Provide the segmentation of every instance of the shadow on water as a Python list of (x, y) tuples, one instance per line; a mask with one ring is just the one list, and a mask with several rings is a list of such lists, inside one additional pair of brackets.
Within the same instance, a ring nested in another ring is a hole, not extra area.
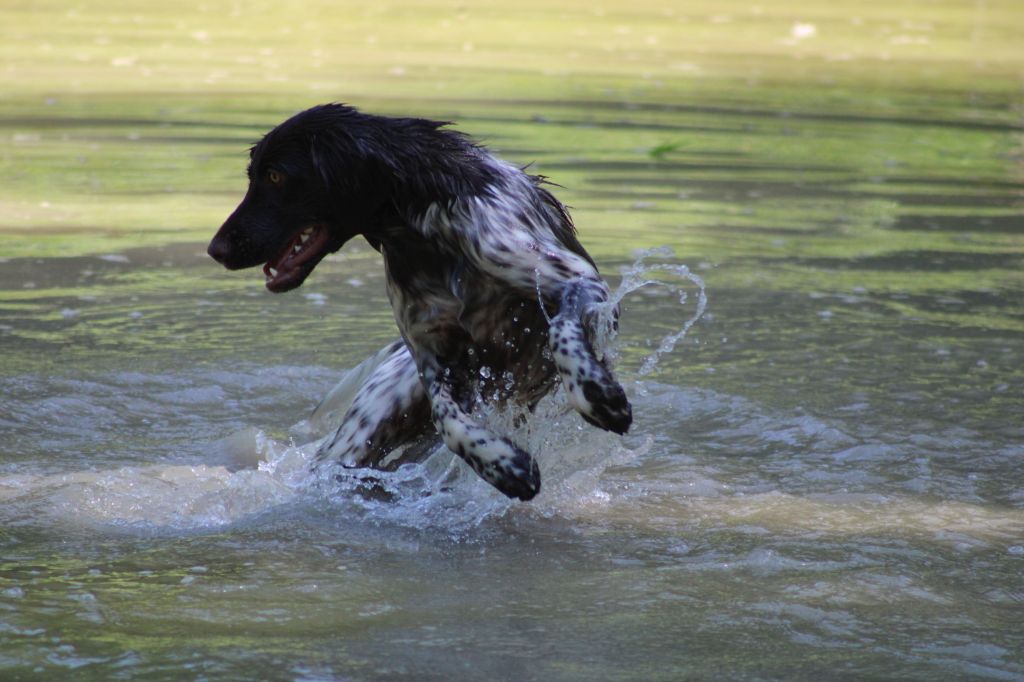
[(889, 229), (901, 231), (944, 232), (964, 233), (969, 232), (1018, 235), (1024, 233), (1024, 214), (1019, 214), (1009, 215), (979, 215), (975, 214), (957, 215), (901, 215)]
[[(735, 194), (757, 192), (774, 199), (789, 197), (842, 199), (847, 198), (891, 201), (907, 207), (940, 206), (1005, 209), (1012, 208), (1017, 193), (1008, 190), (994, 195), (960, 194), (940, 189), (941, 183), (927, 191), (869, 190), (859, 186), (846, 186), (854, 181), (848, 168), (841, 166), (810, 166), (798, 163), (769, 165), (737, 162), (727, 163), (709, 163), (703, 160), (691, 162), (654, 162), (604, 163), (581, 160), (579, 166), (597, 173), (608, 170), (630, 170), (626, 175), (599, 175), (588, 180), (588, 185), (638, 188), (630, 191), (607, 191), (612, 196), (649, 195), (644, 189), (668, 187), (718, 196), (723, 193)], [(970, 216), (900, 216), (900, 222), (923, 224), (919, 229), (953, 229), (949, 225), (959, 220), (961, 229), (979, 226), (994, 232), (1001, 231), (1015, 232), (1024, 229), (1024, 215), (988, 216), (975, 214)], [(572, 168), (572, 164), (553, 164), (545, 161), (542, 166), (545, 171)], [(722, 174), (722, 179), (708, 179), (707, 173)], [(813, 174), (827, 174), (832, 178), (822, 178)], [(893, 184), (902, 184), (902, 179), (896, 179)], [(915, 229), (904, 225), (896, 225), (905, 229)], [(752, 175), (756, 179), (743, 179)], [(698, 158), (705, 154), (697, 152)]]
[[(732, 107), (653, 102), (583, 101), (561, 100), (524, 100), (504, 99), (496, 104), (514, 104), (546, 109), (557, 109), (564, 108), (588, 111), (617, 111), (644, 113), (666, 113), (687, 116), (712, 117), (730, 117), (792, 120), (797, 122), (850, 124), (855, 126), (879, 124), (917, 128), (933, 127), (990, 132), (1024, 132), (1024, 125), (1012, 122), (976, 121), (949, 118), (920, 116), (896, 116), (865, 113), (814, 111), (800, 111), (785, 107), (774, 109), (740, 105)], [(486, 101), (467, 99), (451, 99), (446, 101), (456, 104), (494, 105), (496, 101)], [(992, 113), (1003, 114), (1004, 102), (994, 102), (991, 108)]]
[(893, 252), (871, 256), (859, 256), (844, 258), (822, 258), (788, 259), (788, 261), (801, 266), (839, 270), (897, 271), (921, 273), (928, 272), (976, 271), (998, 269), (1016, 270), (1024, 266), (1024, 253), (992, 253), (933, 251), (915, 251)]
[[(33, 116), (29, 117), (7, 116), (0, 116), (0, 128), (29, 129), (74, 130), (78, 128), (98, 128), (137, 129), (156, 128), (162, 130), (174, 127), (205, 129), (225, 129), (248, 130), (256, 126), (212, 120), (191, 120), (158, 116), (147, 118), (124, 118), (116, 116), (91, 117), (71, 114), (66, 116)], [(214, 143), (218, 138), (205, 135), (185, 138), (189, 143)], [(237, 142), (236, 138), (222, 138), (229, 143)], [(125, 137), (118, 136), (110, 139), (123, 140)]]
[(591, 180), (592, 184), (614, 184), (648, 186), (657, 186), (661, 184), (672, 183), (672, 179), (663, 177), (664, 172), (723, 172), (727, 173), (764, 172), (769, 174), (790, 172), (823, 173), (836, 173), (844, 170), (843, 166), (809, 165), (802, 163), (781, 164), (747, 163), (738, 160), (739, 155), (725, 155), (732, 158), (730, 162), (709, 162), (700, 157), (718, 155), (702, 151), (693, 152), (687, 151), (702, 160), (696, 161), (657, 161), (651, 160), (619, 161), (594, 161), (582, 159), (577, 161), (544, 163), (545, 169), (571, 169), (591, 173), (602, 173), (607, 171), (626, 172), (626, 175), (614, 176), (600, 176)]

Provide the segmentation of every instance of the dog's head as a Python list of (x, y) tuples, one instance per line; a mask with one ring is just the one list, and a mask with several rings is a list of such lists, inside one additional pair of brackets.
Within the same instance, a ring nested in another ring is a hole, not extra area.
[(298, 287), (326, 255), (337, 250), (351, 238), (367, 229), (387, 197), (385, 186), (387, 176), (371, 144), (374, 131), (367, 129), (367, 117), (344, 105), (324, 105), (300, 113), (275, 128), (252, 148), (249, 169), (249, 186), (244, 199), (219, 230), (208, 247), (209, 255), (231, 270), (263, 265), (267, 288), (274, 292), (284, 292)]

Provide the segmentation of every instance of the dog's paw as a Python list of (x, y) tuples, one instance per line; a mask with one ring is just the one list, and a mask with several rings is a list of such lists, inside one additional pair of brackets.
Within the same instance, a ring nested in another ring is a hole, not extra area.
[(589, 423), (598, 427), (621, 435), (627, 432), (632, 422), (632, 410), (624, 391), (620, 385), (609, 377), (607, 382), (585, 379), (579, 383), (579, 391), (583, 398), (582, 404), (574, 405), (584, 419)]
[(515, 455), (511, 460), (499, 460), (487, 479), (495, 488), (508, 497), (525, 501), (532, 499), (539, 493), (541, 482), (539, 468), (534, 458), (518, 447), (511, 445)]
[(540, 472), (537, 463), (529, 453), (503, 438), (495, 437), (484, 444), (478, 441), (470, 448), (459, 448), (455, 451), (485, 480), (506, 496), (528, 502), (540, 492)]
[(610, 373), (600, 362), (588, 358), (589, 362), (582, 362), (573, 369), (560, 367), (563, 383), (570, 405), (589, 423), (595, 426), (621, 435), (627, 432), (632, 422), (632, 409), (623, 389)]
[(620, 384), (616, 381), (605, 364), (596, 358), (590, 343), (578, 321), (563, 314), (552, 320), (549, 332), (549, 347), (558, 370), (570, 404), (589, 423), (600, 428), (619, 434), (627, 432), (632, 422), (631, 407)]

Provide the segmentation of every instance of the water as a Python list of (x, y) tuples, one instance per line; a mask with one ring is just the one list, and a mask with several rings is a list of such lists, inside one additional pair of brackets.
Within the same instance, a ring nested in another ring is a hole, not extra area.
[[(171, 2), (167, 15), (110, 7), (0, 9), (5, 91), (0, 108), (0, 679), (51, 679), (343, 679), (758, 679), (1024, 679), (1024, 210), (1020, 9), (1009, 1), (849, 8), (693, 2), (684, 9), (646, 0), (625, 7), (573, 3), (451, 8), (432, 4), (336, 7), (336, 3), (245, 9)], [(621, 329), (609, 347), (633, 405), (636, 425), (624, 439), (590, 429), (555, 396), (524, 426), (488, 414), (538, 455), (545, 488), (530, 504), (508, 502), (445, 453), (370, 481), (309, 473), (315, 441), (346, 402), (344, 376), (396, 336), (378, 255), (355, 242), (322, 264), (302, 289), (277, 297), (264, 292), (259, 272), (224, 272), (204, 254), (205, 242), (241, 197), (246, 148), (267, 128), (302, 106), (340, 98), (372, 111), (452, 119), (507, 158), (552, 178), (600, 267), (623, 298)]]

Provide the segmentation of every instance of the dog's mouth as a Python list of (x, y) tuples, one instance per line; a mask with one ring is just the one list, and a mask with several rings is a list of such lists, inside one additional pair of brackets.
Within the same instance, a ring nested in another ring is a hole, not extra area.
[(322, 258), (330, 252), (331, 234), (325, 225), (317, 223), (304, 227), (279, 255), (265, 264), (263, 270), (266, 277), (265, 287), (273, 293), (285, 292), (300, 286)]

